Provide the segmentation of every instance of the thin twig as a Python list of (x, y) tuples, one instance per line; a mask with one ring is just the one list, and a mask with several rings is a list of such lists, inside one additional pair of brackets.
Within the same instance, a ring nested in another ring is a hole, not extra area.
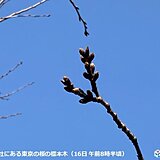
[(18, 17), (32, 17), (36, 18), (43, 17), (50, 17), (51, 15), (50, 14), (40, 15), (27, 14), (23, 14), (25, 15), (18, 15)]
[(29, 83), (21, 87), (20, 87), (17, 89), (11, 92), (0, 96), (0, 99), (3, 100), (9, 100), (9, 98), (7, 98), (18, 92), (34, 84), (36, 82), (32, 82), (30, 83)]
[[(87, 46), (86, 50), (80, 49), (79, 51), (81, 56), (81, 60), (84, 64), (86, 70), (87, 71), (83, 73), (84, 78), (89, 80), (91, 85), (92, 91), (91, 90), (87, 90), (86, 93), (80, 88), (75, 88), (73, 83), (72, 83), (68, 77), (64, 76), (62, 80), (61, 81), (64, 85), (64, 89), (68, 92), (72, 93), (81, 97), (81, 98), (79, 101), (80, 103), (85, 104), (89, 102), (95, 102), (99, 103), (104, 106), (107, 111), (108, 114), (112, 117), (114, 122), (117, 124), (118, 128), (122, 130), (126, 135), (132, 143), (137, 153), (138, 160), (144, 160), (143, 156), (141, 151), (136, 137), (118, 117), (116, 113), (112, 110), (109, 103), (102, 99), (102, 98), (99, 94), (96, 82), (99, 77), (99, 72), (95, 72), (95, 67), (94, 63), (92, 63), (93, 58), (94, 60), (94, 53), (89, 54), (89, 49)], [(95, 96), (92, 95), (94, 94)]]
[(81, 21), (84, 27), (84, 32), (85, 36), (88, 36), (89, 34), (87, 30), (88, 26), (87, 28), (87, 23), (86, 22), (82, 17), (79, 11), (79, 7), (77, 7), (75, 3), (74, 4), (73, 0), (69, 0), (72, 5), (74, 8), (78, 16), (80, 23)]
[(20, 62), (15, 66), (2, 75), (1, 74), (0, 79), (2, 79), (7, 76), (12, 72), (18, 68), (19, 66), (23, 64), (22, 60), (21, 62)]
[[(3, 17), (0, 18), (0, 22), (2, 22), (8, 19), (9, 19), (17, 17), (21, 17), (19, 15), (30, 10), (35, 8), (40, 5), (48, 1), (49, 0), (42, 0), (33, 5), (18, 11), (11, 14), (7, 16)], [(47, 15), (46, 17), (48, 17)]]
[(7, 119), (8, 118), (18, 116), (23, 114), (21, 113), (17, 113), (13, 114), (4, 116), (0, 116), (0, 119)]

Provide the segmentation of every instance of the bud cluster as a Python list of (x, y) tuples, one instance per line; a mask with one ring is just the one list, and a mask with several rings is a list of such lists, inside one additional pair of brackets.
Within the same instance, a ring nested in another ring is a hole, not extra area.
[(86, 70), (87, 71), (83, 73), (84, 78), (89, 79), (87, 80), (93, 81), (95, 82), (99, 77), (99, 72), (95, 72), (95, 66), (93, 62), (92, 62), (95, 56), (94, 53), (90, 53), (89, 48), (88, 46), (85, 50), (81, 48), (79, 50), (80, 55), (81, 59), (81, 60), (84, 64)]
[(81, 48), (79, 50), (80, 55), (81, 59), (84, 65), (86, 70), (83, 74), (84, 78), (88, 79), (91, 83), (92, 89), (85, 92), (81, 89), (79, 88), (75, 88), (73, 84), (67, 76), (64, 76), (62, 80), (60, 81), (64, 84), (64, 88), (67, 92), (74, 93), (74, 94), (79, 96), (82, 98), (79, 101), (80, 103), (85, 104), (92, 101), (95, 101), (96, 98), (92, 95), (95, 94), (96, 97), (99, 97), (99, 94), (96, 85), (96, 81), (99, 77), (99, 72), (95, 72), (95, 66), (93, 62), (92, 62), (95, 56), (94, 53), (90, 53), (89, 48), (88, 46), (85, 50)]
[(65, 85), (64, 88), (67, 92), (72, 92), (73, 88), (74, 90), (74, 85), (73, 84), (67, 76), (64, 76), (62, 80), (60, 81)]
[(87, 90), (86, 94), (82, 89), (78, 88), (75, 88), (73, 84), (67, 76), (64, 76), (62, 80), (60, 81), (65, 85), (64, 88), (67, 92), (74, 93), (74, 94), (79, 96), (83, 98), (79, 100), (80, 103), (85, 104), (91, 101), (92, 101), (93, 97), (93, 95), (91, 91), (89, 90)]

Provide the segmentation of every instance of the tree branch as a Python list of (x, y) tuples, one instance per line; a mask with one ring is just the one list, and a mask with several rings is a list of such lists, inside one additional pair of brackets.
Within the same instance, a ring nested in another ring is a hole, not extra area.
[(33, 82), (29, 83), (21, 87), (20, 87), (17, 89), (11, 92), (0, 96), (0, 99), (3, 100), (9, 100), (8, 96), (9, 97), (12, 96), (12, 95), (17, 93), (18, 92), (19, 92), (24, 89), (34, 84), (36, 82)]
[(12, 72), (18, 68), (19, 66), (23, 64), (22, 60), (21, 62), (20, 62), (15, 66), (2, 75), (0, 76), (0, 80), (7, 76)]
[(89, 34), (87, 30), (88, 29), (86, 21), (83, 19), (79, 11), (79, 7), (77, 7), (73, 1), (74, 0), (69, 0), (72, 5), (74, 8), (78, 16), (80, 23), (81, 21), (84, 27), (84, 32), (85, 36), (88, 36)]
[[(7, 94), (0, 95), (0, 99), (3, 100), (7, 100), (10, 98), (7, 98), (18, 92), (34, 84), (34, 82), (30, 82), (32, 83), (29, 83), (21, 87), (20, 87), (17, 89), (9, 93), (5, 93)], [(20, 62), (12, 68), (2, 75), (0, 76), (0, 80), (7, 76), (14, 71), (20, 66), (24, 63), (22, 61)]]
[(18, 17), (32, 17), (36, 18), (43, 17), (50, 17), (51, 15), (50, 14), (40, 15), (27, 14), (22, 14), (24, 15), (18, 15)]
[[(17, 89), (9, 93), (2, 95), (0, 95), (0, 99), (3, 100), (9, 100), (9, 97), (18, 92), (28, 87), (29, 86), (33, 85), (34, 83), (35, 82), (30, 82), (32, 83), (29, 83), (21, 87), (20, 87)], [(22, 62), (19, 63), (11, 69), (1, 76), (0, 75), (0, 79), (1, 79), (7, 76), (12, 72), (17, 69), (21, 64), (22, 66)], [(5, 119), (19, 115), (21, 115), (21, 113), (15, 113), (17, 114), (12, 114), (4, 116), (0, 116), (0, 119)]]
[(81, 98), (79, 101), (80, 103), (85, 104), (89, 102), (95, 102), (99, 103), (103, 106), (104, 106), (107, 111), (108, 114), (112, 117), (114, 122), (117, 124), (118, 128), (122, 130), (126, 135), (132, 143), (137, 153), (138, 160), (144, 160), (143, 156), (141, 151), (136, 137), (119, 118), (116, 113), (112, 110), (109, 103), (104, 100), (103, 99), (99, 94), (97, 87), (96, 82), (99, 77), (99, 72), (95, 72), (95, 67), (94, 63), (92, 63), (93, 58), (94, 60), (94, 53), (90, 53), (89, 50), (88, 46), (86, 49), (86, 50), (81, 49), (79, 50), (81, 58), (81, 60), (84, 64), (86, 70), (87, 71), (83, 73), (84, 78), (90, 81), (91, 86), (92, 90), (87, 90), (86, 93), (80, 88), (75, 88), (74, 85), (67, 76), (64, 76), (62, 80), (61, 81), (64, 85), (64, 89), (68, 92), (72, 93), (81, 97)]
[[(4, 17), (0, 17), (0, 22), (2, 22), (9, 19), (19, 17), (48, 17), (51, 15), (39, 15), (23, 14), (22, 16), (22, 13), (24, 13), (35, 8), (44, 3), (48, 1), (49, 0), (42, 0), (38, 2), (33, 5), (18, 11), (10, 14), (10, 15)], [(29, 83), (9, 93), (3, 94), (5, 95), (0, 95), (0, 99), (3, 100), (8, 100), (11, 95), (12, 97), (12, 95), (17, 93), (18, 92), (19, 92), (29, 86), (33, 85), (34, 83), (35, 82), (30, 82), (32, 83)], [(19, 63), (15, 66), (9, 70), (5, 73), (0, 76), (0, 80), (7, 76), (12, 72), (16, 70), (21, 64), (22, 66), (22, 62)], [(0, 116), (0, 119), (5, 119), (19, 115), (21, 115), (21, 113), (15, 113), (17, 114), (12, 114), (4, 116)], [(0, 0), (0, 8), (2, 8), (5, 4), (9, 2), (11, 0)]]
[[(35, 8), (40, 5), (48, 1), (49, 0), (42, 0), (33, 5), (18, 11), (11, 14), (7, 16), (3, 17), (0, 18), (0, 22), (2, 22), (9, 19), (18, 17), (22, 17), (22, 15), (21, 14)], [(42, 15), (44, 16), (38, 15), (34, 15), (36, 16), (33, 15), (31, 16), (27, 16), (30, 17), (48, 17), (51, 15), (45, 15), (47, 16)], [(5, 0), (1, 0), (3, 4), (4, 2), (5, 4)]]
[(14, 113), (16, 114), (12, 114), (4, 116), (0, 116), (0, 119), (6, 119), (12, 117), (19, 116), (17, 115), (22, 115), (22, 113)]

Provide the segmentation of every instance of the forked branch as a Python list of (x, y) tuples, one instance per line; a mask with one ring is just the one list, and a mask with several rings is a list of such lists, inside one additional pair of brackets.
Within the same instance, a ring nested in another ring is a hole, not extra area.
[[(33, 18), (40, 17), (50, 17), (50, 14), (35, 15), (33, 14), (22, 14), (27, 12), (28, 12), (28, 11), (33, 9), (46, 2), (50, 0), (42, 0), (28, 7), (12, 13), (6, 16), (2, 17), (0, 17), (0, 22), (2, 22), (9, 19), (14, 18), (21, 17), (25, 18), (23, 17), (35, 17)], [(82, 22), (84, 28), (84, 32), (85, 36), (88, 36), (89, 34), (90, 33), (86, 30), (88, 29), (86, 21), (83, 19), (79, 11), (79, 7), (77, 7), (75, 3), (74, 4), (73, 0), (69, 0), (69, 1), (75, 10), (78, 16), (79, 21)], [(4, 6), (6, 3), (10, 1), (11, 0), (0, 0), (0, 8)]]
[[(23, 15), (21, 14), (24, 13), (35, 8), (44, 3), (48, 1), (49, 0), (42, 0), (36, 3), (35, 4), (23, 9), (16, 12), (10, 14), (10, 15), (3, 17), (0, 18), (0, 22), (2, 22), (9, 19), (19, 17), (49, 17), (50, 15), (49, 14), (45, 15), (33, 15), (29, 14)], [(7, 2), (9, 1), (1, 0), (0, 3), (0, 7), (1, 7)]]
[[(32, 83), (29, 83), (21, 87), (20, 87), (13, 91), (5, 94), (0, 94), (0, 99), (3, 100), (8, 100), (10, 96), (11, 96), (16, 93), (19, 92), (24, 89), (34, 84), (34, 82), (30, 82)], [(22, 61), (17, 64), (12, 68), (5, 73), (0, 76), (0, 80), (7, 76), (14, 71), (20, 66), (24, 63)]]
[[(24, 89), (34, 84), (34, 82), (30, 82), (32, 83), (29, 83), (21, 87), (20, 87), (13, 91), (5, 94), (0, 94), (0, 100), (9, 100), (9, 97), (12, 96), (12, 95), (17, 93), (18, 92), (19, 92)], [(12, 68), (5, 73), (0, 76), (0, 80), (7, 76), (14, 71), (20, 66), (24, 63), (20, 62), (17, 64)], [(21, 115), (21, 113), (14, 113), (16, 114), (12, 114), (4, 116), (5, 115), (1, 116), (0, 115), (0, 119), (5, 119), (16, 116)]]
[(96, 82), (99, 77), (99, 72), (95, 72), (95, 66), (93, 62), (92, 61), (94, 58), (94, 53), (90, 53), (89, 50), (88, 46), (86, 49), (87, 50), (80, 49), (79, 51), (81, 59), (81, 60), (84, 64), (86, 70), (87, 71), (83, 73), (84, 78), (88, 80), (89, 80), (92, 89), (90, 90), (84, 91), (80, 88), (75, 88), (74, 85), (67, 76), (64, 76), (62, 80), (61, 81), (64, 85), (64, 89), (68, 92), (72, 93), (81, 97), (81, 98), (79, 101), (80, 103), (85, 104), (89, 102), (95, 102), (99, 103), (104, 106), (107, 111), (108, 114), (112, 117), (114, 122), (117, 124), (118, 128), (122, 130), (126, 135), (132, 143), (137, 153), (138, 160), (144, 160), (143, 156), (141, 151), (136, 137), (127, 127), (119, 118), (116, 113), (112, 111), (110, 104), (101, 97), (98, 91), (98, 89), (96, 83)]

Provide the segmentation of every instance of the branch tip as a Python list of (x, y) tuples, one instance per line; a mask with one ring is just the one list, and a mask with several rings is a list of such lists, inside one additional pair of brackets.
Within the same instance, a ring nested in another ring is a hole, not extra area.
[(79, 7), (77, 7), (75, 3), (74, 4), (73, 0), (69, 0), (72, 5), (74, 8), (78, 16), (79, 21), (82, 22), (84, 29), (84, 35), (87, 36), (89, 35), (89, 32), (87, 30), (87, 24), (83, 18), (82, 17), (79, 11)]

